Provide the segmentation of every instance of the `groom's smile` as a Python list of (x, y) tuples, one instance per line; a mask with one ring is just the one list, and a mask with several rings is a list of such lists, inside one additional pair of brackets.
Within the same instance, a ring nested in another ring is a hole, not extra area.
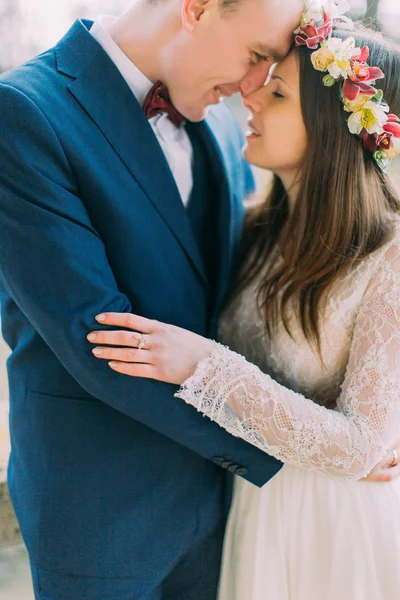
[(200, 121), (205, 117), (208, 105), (218, 104), (222, 97), (228, 97), (238, 92), (245, 96), (263, 85), (273, 64), (285, 57), (290, 48), (293, 30), (298, 26), (304, 0), (286, 0), (283, 10), (281, 0), (166, 0), (154, 6), (142, 0), (140, 20), (122, 16), (114, 25), (110, 33), (124, 52), (153, 83), (160, 80), (167, 86), (172, 101), (178, 111), (191, 121)]
[(282, 11), (280, 0), (237, 0), (234, 5), (224, 3), (219, 0), (185, 0), (182, 7), (181, 20), (182, 29), (168, 54), (167, 74), (167, 84), (174, 104), (189, 120), (198, 121), (205, 117), (207, 106), (221, 101), (221, 97), (228, 97), (238, 92), (245, 95), (262, 86), (267, 78), (270, 67), (285, 56), (289, 50), (293, 31), (298, 23), (302, 5), (301, 0), (289, 0)]

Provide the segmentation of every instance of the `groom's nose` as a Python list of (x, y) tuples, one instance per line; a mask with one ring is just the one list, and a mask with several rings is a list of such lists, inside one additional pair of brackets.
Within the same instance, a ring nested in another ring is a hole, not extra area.
[(257, 90), (263, 86), (268, 76), (269, 71), (273, 64), (273, 61), (264, 61), (257, 64), (251, 66), (248, 71), (239, 84), (239, 90), (242, 96), (246, 96)]

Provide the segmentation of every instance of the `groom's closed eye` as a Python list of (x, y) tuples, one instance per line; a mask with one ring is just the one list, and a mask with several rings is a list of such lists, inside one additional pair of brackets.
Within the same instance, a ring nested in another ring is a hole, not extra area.
[(263, 55), (257, 52), (252, 51), (249, 61), (252, 64), (258, 64), (261, 62), (266, 61), (270, 61), (272, 60), (271, 57)]
[(253, 48), (253, 52), (259, 55), (264, 57), (264, 59), (273, 62), (280, 62), (287, 56), (287, 51), (281, 51), (273, 48), (267, 45), (262, 43), (258, 43)]

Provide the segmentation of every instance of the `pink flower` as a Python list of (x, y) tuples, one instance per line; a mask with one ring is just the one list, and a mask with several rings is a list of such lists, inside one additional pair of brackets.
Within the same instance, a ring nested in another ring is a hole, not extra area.
[(369, 151), (373, 153), (377, 150), (378, 146), (377, 141), (375, 134), (370, 134), (365, 130), (367, 129), (363, 129), (358, 136), (362, 139), (364, 147), (367, 151)]
[(390, 132), (387, 132), (383, 133), (377, 137), (376, 142), (377, 147), (381, 149), (382, 150), (387, 150), (391, 147), (393, 134), (389, 133)]
[(362, 140), (365, 149), (373, 153), (379, 149), (389, 152), (393, 145), (393, 138), (400, 138), (400, 118), (393, 114), (389, 114), (387, 123), (383, 127), (384, 132), (379, 135), (375, 134), (369, 134), (365, 128), (361, 131), (359, 135)]
[(400, 138), (400, 118), (393, 114), (389, 114), (387, 123), (383, 126), (384, 131), (391, 134), (393, 137)]
[(368, 82), (374, 82), (378, 79), (384, 78), (383, 72), (377, 67), (370, 67), (367, 62), (369, 55), (369, 48), (366, 46), (361, 49), (361, 54), (354, 56), (350, 63), (349, 77), (345, 81), (343, 88), (343, 93), (346, 98), (351, 101), (355, 100), (360, 93), (372, 97), (375, 95), (377, 90), (373, 86), (368, 84)]
[(313, 19), (305, 25), (300, 27), (300, 33), (295, 38), (295, 42), (297, 46), (306, 45), (310, 49), (314, 49), (318, 48), (318, 45), (328, 37), (332, 31), (332, 20), (328, 13), (324, 10), (324, 21), (322, 25), (316, 28), (316, 21)]
[(343, 86), (343, 94), (345, 98), (353, 102), (358, 96), (361, 92), (364, 95), (372, 97), (376, 94), (377, 90), (372, 86), (365, 83), (355, 83), (348, 78), (345, 82)]

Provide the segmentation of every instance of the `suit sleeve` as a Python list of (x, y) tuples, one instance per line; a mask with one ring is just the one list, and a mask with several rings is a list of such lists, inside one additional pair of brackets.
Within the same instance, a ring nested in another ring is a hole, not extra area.
[(244, 170), (245, 192), (245, 197), (249, 196), (255, 193), (256, 189), (255, 181), (254, 177), (253, 172), (249, 164), (245, 162), (244, 166)]
[(103, 311), (132, 312), (132, 307), (127, 297), (119, 291), (103, 243), (93, 226), (83, 203), (76, 193), (73, 173), (59, 140), (44, 114), (25, 94), (6, 84), (0, 84), (0, 91), (0, 261), (0, 276), (8, 293), (67, 370), (88, 393), (121, 412), (183, 445), (207, 459), (223, 457), (248, 469), (244, 477), (260, 487), (279, 470), (282, 464), (249, 444), (232, 436), (196, 413), (184, 403), (174, 398), (176, 387), (156, 381), (130, 378), (113, 372), (106, 363), (93, 357), (86, 335), (96, 324), (94, 316)]

